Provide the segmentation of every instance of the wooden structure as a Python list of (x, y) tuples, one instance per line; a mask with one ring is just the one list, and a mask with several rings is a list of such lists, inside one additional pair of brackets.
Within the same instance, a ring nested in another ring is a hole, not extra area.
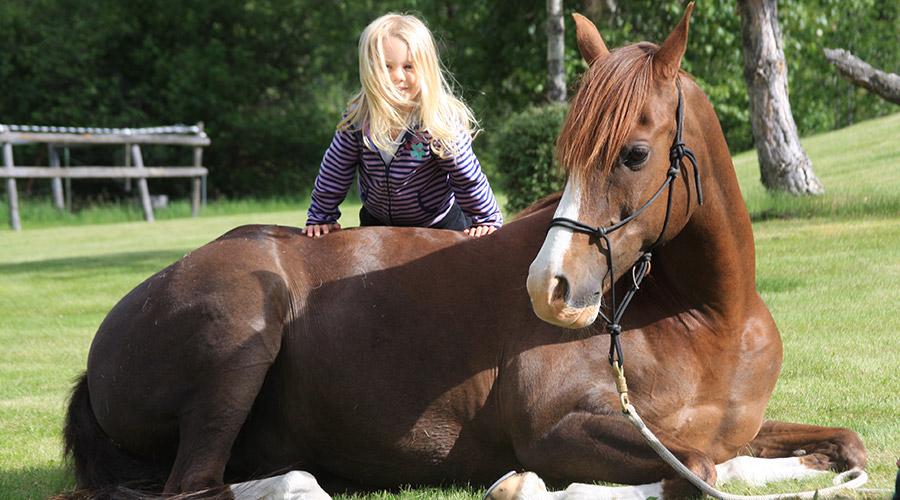
[[(114, 129), (102, 128), (32, 126), (0, 124), (0, 142), (3, 152), (3, 166), (0, 170), (0, 178), (5, 178), (9, 208), (10, 224), (13, 230), (21, 230), (16, 182), (20, 178), (44, 178), (52, 180), (52, 192), (55, 205), (60, 208), (64, 207), (62, 180), (96, 178), (136, 179), (140, 198), (146, 220), (151, 223), (154, 219), (147, 178), (192, 177), (192, 216), (198, 216), (201, 201), (205, 202), (205, 193), (207, 170), (202, 164), (203, 148), (210, 145), (210, 140), (203, 130), (203, 123), (192, 126), (177, 125), (163, 127)], [(120, 145), (125, 147), (125, 166), (89, 166), (67, 167), (60, 164), (59, 150), (73, 145)], [(193, 166), (144, 166), (141, 145), (168, 145), (193, 147)], [(48, 144), (49, 166), (17, 166), (14, 161), (13, 145), (34, 144)]]

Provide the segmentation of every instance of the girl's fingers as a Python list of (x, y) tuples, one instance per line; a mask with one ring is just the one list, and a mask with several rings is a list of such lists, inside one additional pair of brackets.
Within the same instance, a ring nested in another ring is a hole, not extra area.
[(484, 225), (486, 226), (477, 226), (463, 230), (464, 234), (474, 237), (479, 237), (490, 234), (496, 231), (496, 227), (494, 226)]

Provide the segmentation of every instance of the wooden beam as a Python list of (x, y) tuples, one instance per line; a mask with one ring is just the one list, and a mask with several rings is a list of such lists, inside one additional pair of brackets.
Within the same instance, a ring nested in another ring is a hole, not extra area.
[(204, 167), (145, 167), (141, 169), (130, 167), (85, 166), (56, 169), (45, 167), (31, 166), (16, 167), (0, 169), (0, 178), (16, 179), (21, 178), (70, 178), (77, 179), (100, 178), (131, 179), (200, 177), (208, 175), (208, 170)]
[(0, 142), (23, 143), (80, 144), (131, 144), (135, 143), (146, 144), (206, 146), (210, 145), (210, 139), (205, 136), (192, 136), (161, 134), (141, 134), (137, 135), (121, 134), (105, 134), (101, 135), (87, 134), (52, 133), (39, 133), (3, 131), (0, 135)]

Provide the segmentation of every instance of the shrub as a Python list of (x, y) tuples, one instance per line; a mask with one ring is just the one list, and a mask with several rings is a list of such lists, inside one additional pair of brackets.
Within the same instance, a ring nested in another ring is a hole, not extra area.
[(563, 185), (563, 179), (557, 167), (555, 159), (555, 143), (568, 107), (559, 103), (532, 107), (512, 115), (501, 125), (495, 138), (491, 142), (491, 147), (496, 164), (496, 170), (499, 175), (498, 183), (507, 196), (506, 211), (517, 212), (543, 196), (561, 190)]

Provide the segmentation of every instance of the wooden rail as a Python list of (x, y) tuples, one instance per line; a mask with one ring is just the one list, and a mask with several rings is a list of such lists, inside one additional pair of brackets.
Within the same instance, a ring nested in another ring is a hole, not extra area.
[[(13, 230), (21, 230), (16, 179), (28, 178), (51, 179), (54, 204), (59, 208), (64, 207), (62, 180), (96, 178), (136, 179), (145, 220), (152, 223), (154, 219), (147, 178), (165, 178), (192, 177), (192, 216), (198, 216), (201, 204), (205, 202), (205, 188), (208, 171), (202, 164), (203, 148), (211, 144), (204, 131), (201, 123), (192, 127), (180, 126), (133, 129), (110, 129), (0, 125), (0, 141), (3, 151), (3, 166), (0, 170), (0, 178), (5, 178), (9, 208), (10, 224)], [(67, 148), (73, 145), (125, 145), (125, 166), (95, 166), (61, 167), (58, 148)], [(146, 144), (194, 147), (193, 166), (144, 166), (140, 145)], [(50, 166), (15, 166), (12, 145), (30, 144), (43, 143), (48, 145)]]

